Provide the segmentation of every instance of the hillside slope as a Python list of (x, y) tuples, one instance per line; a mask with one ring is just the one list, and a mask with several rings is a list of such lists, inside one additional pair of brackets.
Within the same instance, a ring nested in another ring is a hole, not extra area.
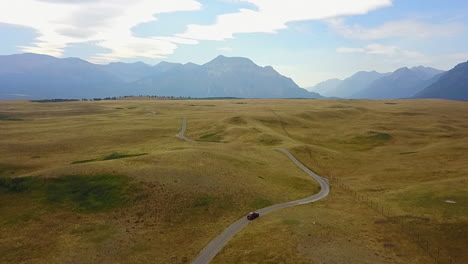
[(468, 100), (468, 62), (465, 62), (458, 65), (443, 75), (435, 82), (416, 95), (415, 98), (435, 98), (455, 100)]

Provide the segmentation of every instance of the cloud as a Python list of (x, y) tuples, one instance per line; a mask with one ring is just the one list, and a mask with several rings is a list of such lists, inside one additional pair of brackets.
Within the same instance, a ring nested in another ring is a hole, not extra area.
[(160, 58), (172, 53), (180, 43), (194, 44), (198, 42), (191, 40), (184, 40), (180, 37), (172, 38), (139, 38), (132, 35), (131, 28), (139, 24), (153, 21), (157, 19), (154, 15), (170, 12), (200, 10), (201, 4), (194, 0), (136, 0), (132, 1), (122, 0), (79, 1), (61, 0), (23, 0), (21, 1), (0, 1), (0, 22), (15, 25), (23, 26), (35, 29), (39, 35), (33, 45), (19, 47), (22, 51), (48, 54), (54, 56), (61, 56), (65, 48), (71, 44), (92, 42), (112, 52), (99, 54), (90, 59), (95, 62), (103, 62), (136, 57)]
[(425, 54), (420, 52), (405, 49), (395, 46), (372, 43), (364, 47), (342, 47), (335, 49), (339, 53), (350, 54), (354, 53), (366, 55), (366, 58), (362, 58), (362, 61), (366, 61), (374, 65), (382, 65), (389, 71), (391, 66), (399, 67), (410, 66), (423, 65), (445, 70), (450, 69), (460, 62), (466, 61), (468, 57), (468, 53)]
[(382, 45), (377, 43), (373, 43), (363, 47), (339, 47), (336, 51), (340, 53), (360, 53), (374, 55), (397, 56), (402, 56), (408, 58), (421, 59), (425, 57), (423, 54), (418, 52), (402, 49), (396, 46), (386, 45)]
[(132, 28), (140, 24), (156, 21), (158, 14), (179, 11), (194, 11), (202, 9), (202, 5), (197, 0), (136, 0), (132, 1), (124, 0), (23, 0), (19, 1), (0, 1), (0, 22), (15, 25), (28, 27), (37, 30), (38, 36), (33, 44), (19, 47), (24, 52), (30, 52), (48, 54), (54, 56), (61, 56), (65, 48), (71, 45), (79, 43), (92, 43), (111, 52), (98, 54), (88, 59), (93, 62), (101, 63), (129, 58), (141, 57), (154, 59), (163, 58), (173, 53), (179, 44), (197, 44), (199, 40), (224, 40), (230, 38), (239, 33), (275, 33), (288, 27), (287, 22), (324, 19), (340, 16), (365, 14), (373, 10), (391, 5), (393, 0), (329, 0), (325, 1), (291, 0), (286, 3), (282, 1), (262, 0), (223, 0), (227, 2), (241, 2), (249, 4), (252, 8), (244, 8), (234, 13), (219, 15), (215, 24), (211, 25), (188, 25), (186, 32), (172, 37), (137, 37), (132, 34)]
[(321, 20), (340, 16), (364, 14), (376, 9), (384, 7), (391, 6), (393, 0), (333, 0), (321, 1), (299, 0), (280, 1), (264, 0), (240, 0), (243, 2), (247, 2), (256, 6), (257, 10), (247, 9), (241, 9), (236, 13), (226, 14), (218, 16), (215, 24), (209, 25), (189, 25), (186, 32), (178, 35), (179, 37), (190, 38), (200, 40), (223, 40), (233, 38), (235, 34), (244, 33), (275, 33), (282, 29), (286, 29), (288, 22), (312, 20)]
[(404, 20), (387, 22), (377, 27), (371, 28), (366, 28), (359, 25), (347, 25), (342, 18), (333, 18), (327, 20), (328, 25), (335, 31), (344, 37), (352, 39), (369, 40), (396, 38), (426, 39), (430, 38), (455, 36), (463, 30), (463, 25), (454, 23), (442, 24), (431, 24), (413, 20)]

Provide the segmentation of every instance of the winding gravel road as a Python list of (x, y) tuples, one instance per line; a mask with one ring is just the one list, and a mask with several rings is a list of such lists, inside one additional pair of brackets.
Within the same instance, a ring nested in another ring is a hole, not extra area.
[[(300, 205), (311, 203), (323, 199), (328, 195), (330, 190), (328, 180), (314, 173), (301, 163), (290, 153), (286, 149), (278, 148), (277, 150), (283, 153), (291, 159), (295, 164), (318, 182), (322, 189), (315, 195), (299, 200), (278, 204), (274, 205), (258, 210), (257, 211), (261, 217), (274, 211), (285, 208)], [(204, 264), (208, 263), (216, 256), (232, 237), (240, 231), (251, 222), (244, 216), (230, 226), (221, 234), (209, 243), (200, 253), (192, 263), (195, 264)]]
[(185, 134), (187, 127), (187, 119), (185, 116), (183, 119), (182, 128), (181, 130), (176, 136), (188, 142), (194, 143), (195, 141), (186, 137)]
[[(264, 216), (274, 211), (285, 208), (311, 203), (322, 199), (328, 196), (330, 189), (328, 180), (316, 174), (301, 163), (290, 153), (285, 148), (278, 148), (275, 150), (282, 152), (288, 157), (300, 168), (320, 184), (321, 189), (318, 193), (306, 198), (294, 201), (273, 205), (256, 211), (261, 215), (259, 216)], [(207, 264), (216, 256), (232, 237), (240, 231), (250, 223), (245, 216), (232, 224), (206, 246), (192, 263), (193, 264)], [(176, 136), (188, 142), (196, 142), (184, 136), (187, 128), (187, 118), (184, 117), (181, 131)]]

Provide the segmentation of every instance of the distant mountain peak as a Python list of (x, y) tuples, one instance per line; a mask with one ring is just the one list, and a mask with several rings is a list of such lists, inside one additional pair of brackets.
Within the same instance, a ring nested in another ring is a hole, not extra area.
[(443, 71), (428, 67), (420, 66), (411, 68), (403, 67), (398, 69), (389, 75), (376, 80), (368, 85), (365, 89), (353, 95), (352, 98), (359, 99), (390, 99), (407, 98), (415, 95), (434, 81), (433, 78), (437, 75), (442, 73)]
[(407, 67), (402, 67), (394, 71), (394, 73), (405, 72), (410, 72), (411, 70)]
[(216, 57), (216, 58), (205, 64), (203, 65), (206, 66), (221, 64), (226, 64), (245, 65), (256, 65), (253, 61), (247, 58), (243, 57), (228, 57), (221, 55), (220, 55)]
[(429, 68), (430, 67), (425, 67), (421, 65), (413, 67), (412, 66), (411, 70), (417, 70)]
[(468, 61), (459, 64), (452, 69), (447, 72), (438, 74), (434, 77), (435, 81), (413, 97), (415, 98), (437, 98), (453, 100), (463, 100), (468, 101)]

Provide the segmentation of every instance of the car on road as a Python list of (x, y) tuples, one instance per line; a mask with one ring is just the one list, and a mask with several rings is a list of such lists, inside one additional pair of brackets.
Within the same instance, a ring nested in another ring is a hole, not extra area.
[(249, 220), (253, 220), (259, 217), (259, 213), (255, 212), (251, 212), (247, 215), (247, 219)]

